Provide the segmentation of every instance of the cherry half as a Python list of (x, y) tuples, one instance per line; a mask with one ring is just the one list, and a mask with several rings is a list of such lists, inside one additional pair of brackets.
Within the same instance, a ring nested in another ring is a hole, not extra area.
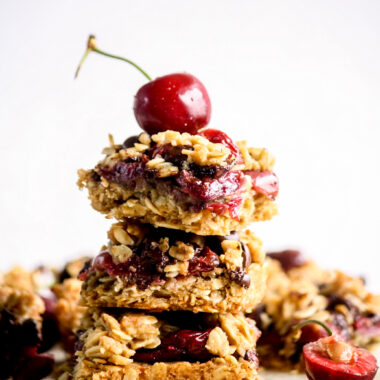
[(196, 134), (198, 130), (208, 124), (211, 116), (211, 103), (206, 88), (197, 78), (190, 74), (182, 73), (171, 74), (159, 77), (154, 80), (139, 66), (132, 61), (123, 57), (110, 54), (98, 49), (95, 37), (92, 34), (88, 39), (86, 51), (76, 70), (75, 76), (76, 78), (82, 65), (90, 52), (95, 52), (102, 55), (129, 63), (141, 72), (149, 81), (149, 82), (141, 87), (136, 94), (133, 107), (136, 120), (142, 129), (148, 133), (153, 134), (168, 130), (174, 130), (182, 133), (187, 132), (191, 134)]
[(310, 323), (316, 323), (325, 328), (329, 336), (307, 344), (303, 348), (303, 355), (306, 374), (309, 380), (373, 380), (378, 370), (376, 359), (369, 351), (346, 342), (340, 335), (334, 334), (326, 325), (319, 321), (311, 320), (300, 323), (296, 328), (301, 328)]

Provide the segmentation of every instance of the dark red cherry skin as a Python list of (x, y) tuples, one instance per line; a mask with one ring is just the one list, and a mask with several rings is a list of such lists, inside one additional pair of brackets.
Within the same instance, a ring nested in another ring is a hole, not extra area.
[(153, 134), (168, 130), (174, 130), (182, 133), (187, 132), (191, 134), (196, 134), (199, 129), (207, 125), (210, 119), (211, 113), (211, 103), (206, 89), (202, 83), (192, 75), (184, 73), (177, 73), (160, 77), (146, 84), (139, 89), (135, 97), (134, 106), (134, 113), (137, 121), (141, 128), (149, 134)]
[(303, 345), (316, 341), (321, 338), (328, 337), (329, 335), (326, 330), (322, 327), (316, 324), (307, 324), (300, 329), (301, 331), (301, 335), (297, 342), (298, 344)]
[(347, 363), (346, 362), (334, 361), (321, 351), (321, 344), (330, 344), (332, 336), (308, 344), (303, 347), (303, 355), (306, 374), (309, 380), (373, 380), (378, 369), (376, 359), (369, 351), (358, 347), (353, 347), (354, 352), (353, 359)]

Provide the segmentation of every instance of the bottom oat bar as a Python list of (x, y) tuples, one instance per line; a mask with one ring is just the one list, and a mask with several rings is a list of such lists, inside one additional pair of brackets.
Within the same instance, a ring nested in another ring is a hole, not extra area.
[(366, 348), (370, 348), (380, 341), (380, 296), (372, 295), (366, 288), (363, 279), (349, 276), (337, 270), (326, 270), (321, 268), (312, 261), (308, 261), (297, 251), (284, 251), (270, 254), (267, 260), (268, 270), (267, 290), (262, 304), (249, 316), (256, 320), (258, 328), (262, 331), (262, 336), (258, 342), (257, 350), (261, 365), (267, 368), (283, 370), (297, 369), (302, 370), (303, 366), (301, 353), (303, 345), (327, 335), (324, 329), (317, 325), (313, 324), (306, 325), (300, 330), (295, 331), (294, 326), (307, 319), (316, 319), (327, 323), (333, 331), (356, 345)]
[(242, 315), (195, 313), (183, 311), (146, 313), (124, 309), (89, 309), (82, 323), (83, 330), (79, 335), (76, 354), (77, 362), (71, 374), (65, 373), (60, 379), (121, 379), (125, 380), (196, 379), (236, 379), (245, 380), (257, 379), (258, 362), (255, 349), (257, 340), (260, 334), (254, 321)]

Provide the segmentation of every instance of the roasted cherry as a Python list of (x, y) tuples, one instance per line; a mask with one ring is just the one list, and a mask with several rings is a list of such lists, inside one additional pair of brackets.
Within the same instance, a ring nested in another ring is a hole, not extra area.
[(150, 82), (140, 88), (135, 96), (134, 107), (134, 113), (137, 121), (141, 128), (151, 135), (162, 131), (171, 130), (196, 134), (199, 129), (207, 125), (210, 119), (211, 113), (211, 103), (207, 92), (204, 86), (197, 78), (192, 75), (184, 73), (178, 73), (166, 75), (153, 80), (142, 68), (132, 61), (123, 57), (110, 54), (98, 49), (95, 37), (90, 35), (87, 44), (87, 49), (81, 61), (78, 66), (75, 76), (77, 76), (82, 65), (90, 52), (95, 52), (102, 55), (129, 63), (140, 71)]
[(302, 328), (311, 323), (316, 323), (325, 328), (329, 336), (307, 344), (303, 348), (303, 356), (306, 374), (309, 380), (371, 380), (375, 377), (378, 368), (376, 358), (367, 350), (354, 346), (343, 339), (342, 336), (335, 334), (322, 322), (313, 320), (308, 320), (300, 324), (295, 328)]
[(203, 84), (196, 78), (192, 75), (184, 73), (177, 73), (160, 77), (146, 84), (139, 89), (135, 97), (134, 106), (134, 113), (137, 121), (141, 128), (151, 135), (162, 131), (171, 130), (196, 134), (199, 129), (207, 125), (210, 119), (211, 113), (211, 103), (207, 92)]

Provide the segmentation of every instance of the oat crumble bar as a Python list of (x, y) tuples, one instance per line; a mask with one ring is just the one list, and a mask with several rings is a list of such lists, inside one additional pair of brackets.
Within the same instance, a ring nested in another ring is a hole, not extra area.
[(213, 143), (203, 136), (171, 131), (165, 131), (151, 136), (145, 133), (128, 139), (123, 145), (115, 145), (111, 138), (111, 146), (104, 150), (106, 157), (92, 170), (79, 170), (79, 186), (87, 188), (92, 205), (94, 209), (117, 219), (132, 218), (158, 226), (183, 230), (201, 235), (224, 235), (247, 226), (251, 221), (268, 220), (278, 212), (273, 199), (277, 196), (278, 186), (277, 178), (273, 172), (274, 159), (265, 149), (248, 148), (245, 142), (233, 143), (234, 149), (220, 143)]
[(270, 254), (267, 260), (268, 268), (267, 288), (263, 302), (250, 316), (256, 320), (258, 326), (263, 334), (258, 343), (258, 353), (260, 362), (264, 367), (282, 370), (303, 369), (301, 353), (302, 346), (307, 343), (318, 339), (326, 334), (324, 329), (314, 324), (306, 326), (296, 332), (292, 328), (303, 320), (314, 319), (327, 323), (332, 330), (354, 344), (367, 349), (380, 342), (380, 296), (371, 294), (366, 288), (363, 279), (350, 276), (337, 270), (324, 270), (312, 261), (308, 261), (297, 251), (284, 251), (278, 253)]
[(82, 297), (85, 304), (89, 306), (106, 307), (125, 307), (143, 309), (180, 310), (191, 310), (195, 312), (235, 312), (252, 310), (262, 299), (265, 287), (266, 275), (264, 264), (265, 255), (259, 239), (249, 231), (223, 236), (201, 236), (181, 231), (155, 227), (129, 222), (121, 222), (113, 225), (109, 233), (110, 243), (99, 255), (84, 268), (79, 277), (83, 280)]
[(82, 332), (79, 338), (76, 364), (72, 374), (74, 379), (128, 379), (151, 380), (174, 379), (178, 380), (191, 379), (234, 379), (248, 380), (257, 379), (258, 362), (255, 352), (256, 341), (260, 334), (253, 321), (241, 315), (234, 315), (226, 313), (214, 314), (183, 312), (166, 312), (146, 314), (140, 311), (121, 309), (90, 309), (83, 321)]

